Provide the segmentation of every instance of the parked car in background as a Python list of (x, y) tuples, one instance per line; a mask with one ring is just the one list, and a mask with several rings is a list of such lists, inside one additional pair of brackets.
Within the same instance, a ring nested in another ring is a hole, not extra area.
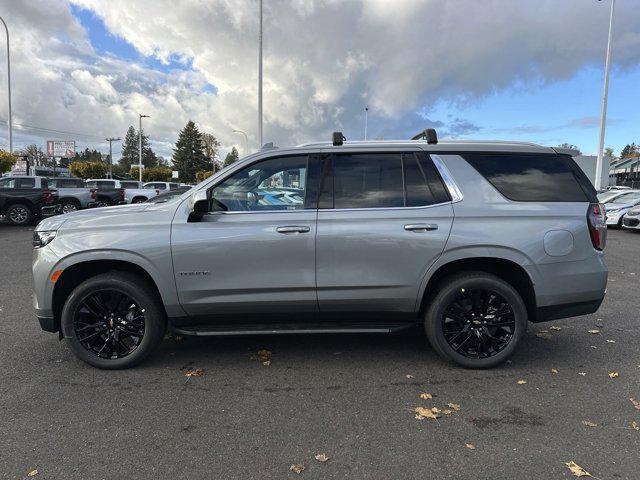
[(603, 192), (597, 194), (597, 197), (600, 203), (607, 203), (615, 200), (616, 198), (631, 192), (634, 191), (640, 191), (640, 190), (628, 190), (624, 191), (620, 190), (611, 190)]
[(27, 225), (45, 216), (60, 213), (61, 209), (58, 200), (58, 194), (56, 190), (50, 189), (46, 178), (42, 177), (14, 176), (0, 177), (0, 215), (4, 216), (9, 222), (15, 225)]
[(59, 200), (62, 209), (62, 213), (67, 213), (89, 207), (94, 200), (91, 193), (91, 189), (86, 186), (84, 180), (77, 178), (68, 178), (57, 178), (49, 179), (49, 185), (56, 188), (58, 192)]
[(156, 182), (148, 182), (144, 184), (144, 189), (154, 189), (158, 191), (158, 193), (162, 191), (173, 189), (180, 187), (180, 183), (176, 182), (160, 182), (154, 181)]
[[(323, 142), (287, 149), (262, 151), (232, 164), (173, 201), (108, 208), (105, 215), (77, 212), (40, 222), (34, 233), (35, 310), (43, 330), (61, 333), (77, 357), (96, 367), (110, 369), (133, 367), (157, 349), (168, 327), (181, 335), (214, 336), (284, 333), (384, 333), (422, 327), (431, 345), (441, 356), (468, 368), (491, 368), (515, 353), (529, 323), (595, 313), (604, 298), (608, 278), (603, 253), (607, 237), (603, 207), (597, 201), (592, 184), (570, 156), (548, 147), (516, 142), (437, 142), (434, 131), (425, 132), (425, 140), (342, 143), (342, 133), (334, 133), (335, 144)], [(293, 187), (299, 191), (286, 202), (262, 203), (266, 195), (271, 199)]]
[(146, 201), (145, 203), (153, 203), (151, 204), (165, 203), (169, 201), (179, 197), (194, 187), (188, 186), (181, 186), (171, 190), (166, 191), (155, 196)]
[(622, 220), (622, 227), (625, 229), (640, 231), (640, 206), (635, 206), (627, 211)]
[(90, 204), (91, 207), (103, 207), (117, 205), (125, 203), (125, 190), (121, 185), (119, 180), (111, 179), (89, 179), (85, 181), (86, 186), (91, 189), (92, 201)]
[(640, 191), (629, 191), (611, 200), (610, 200), (605, 203), (606, 217), (606, 222), (608, 227), (616, 227), (618, 228), (622, 226), (622, 219), (629, 210), (635, 206), (640, 204)]
[(132, 180), (120, 180), (120, 184), (125, 190), (125, 202), (129, 204), (132, 203), (142, 203), (153, 197), (157, 195), (157, 190), (149, 189), (143, 187), (143, 183), (138, 181)]

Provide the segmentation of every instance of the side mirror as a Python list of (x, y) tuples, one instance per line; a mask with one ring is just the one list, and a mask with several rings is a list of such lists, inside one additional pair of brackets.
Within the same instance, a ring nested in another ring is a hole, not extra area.
[(190, 207), (191, 211), (188, 218), (188, 222), (197, 222), (201, 220), (204, 214), (209, 213), (209, 202), (208, 195), (206, 190), (199, 190), (192, 195), (190, 201)]

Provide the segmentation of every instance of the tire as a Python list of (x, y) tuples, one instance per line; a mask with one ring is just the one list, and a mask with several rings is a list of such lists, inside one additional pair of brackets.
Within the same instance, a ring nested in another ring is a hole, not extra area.
[(75, 211), (80, 210), (81, 207), (80, 204), (77, 200), (73, 199), (64, 199), (61, 201), (62, 209), (62, 213), (69, 213)]
[[(484, 272), (465, 272), (448, 277), (441, 282), (438, 290), (426, 310), (424, 324), (427, 337), (434, 350), (442, 357), (466, 368), (478, 369), (494, 367), (508, 359), (514, 352), (518, 344), (525, 334), (528, 324), (527, 310), (522, 298), (512, 286), (498, 277)], [(492, 326), (493, 323), (510, 324), (507, 326)], [(498, 315), (502, 311), (506, 313)], [(508, 339), (505, 344), (501, 343)]]
[(29, 225), (34, 221), (35, 217), (34, 213), (31, 208), (31, 207), (25, 204), (13, 204), (7, 208), (5, 215), (11, 224), (19, 226)]
[(96, 208), (98, 208), (110, 206), (110, 202), (108, 200), (102, 199), (98, 199), (96, 202)]
[[(85, 281), (75, 288), (66, 300), (61, 315), (62, 329), (71, 349), (79, 359), (95, 367), (102, 369), (122, 369), (132, 367), (142, 362), (155, 351), (162, 339), (166, 329), (166, 315), (155, 290), (145, 279), (133, 274), (122, 272), (110, 272), (93, 277)], [(118, 294), (125, 296), (122, 300), (112, 302), (108, 299), (117, 298)], [(113, 310), (126, 313), (110, 314)], [(104, 300), (101, 306), (96, 297)], [(112, 308), (116, 302), (120, 308)], [(122, 352), (128, 348), (132, 349), (127, 352)], [(135, 332), (132, 336), (130, 330)]]
[(137, 197), (132, 200), (132, 203), (136, 204), (141, 203), (145, 203), (143, 202), (147, 201), (147, 198), (143, 197)]

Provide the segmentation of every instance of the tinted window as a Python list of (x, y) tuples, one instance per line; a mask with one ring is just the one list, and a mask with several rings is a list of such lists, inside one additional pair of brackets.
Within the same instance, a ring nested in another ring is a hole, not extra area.
[(49, 183), (48, 179), (44, 178), (42, 178), (40, 184), (41, 184), (41, 188), (49, 188)]
[(402, 167), (402, 155), (398, 153), (368, 153), (366, 154), (337, 154), (332, 157), (333, 176), (334, 208), (377, 208), (404, 207), (404, 202)]
[(132, 181), (120, 181), (122, 188), (128, 189), (133, 188), (139, 188), (139, 186), (138, 182)]
[(228, 211), (257, 211), (280, 210), (295, 210), (304, 208), (306, 188), (307, 156), (276, 157), (253, 164), (235, 173), (212, 189), (212, 211), (215, 204), (222, 205)]
[(17, 179), (17, 188), (34, 188), (35, 186), (35, 179), (33, 178), (19, 178), (21, 179)]
[(5, 178), (0, 180), (0, 188), (15, 188), (16, 186), (16, 179), (14, 178)]
[(435, 167), (432, 162), (426, 155), (411, 153), (403, 154), (403, 166), (405, 178), (405, 194), (406, 198), (405, 203), (406, 207), (433, 205), (432, 204), (447, 202), (450, 199)]
[(96, 183), (98, 188), (114, 188), (114, 182), (110, 181), (97, 181)]
[(463, 157), (502, 194), (509, 199), (516, 201), (547, 202), (576, 202), (593, 201), (591, 197), (595, 198), (595, 191), (584, 174), (570, 157), (562, 155), (494, 154), (468, 154)]
[(170, 189), (174, 189), (179, 187), (179, 184), (177, 183), (170, 183), (169, 186)]
[(96, 188), (96, 181), (86, 181), (86, 186), (90, 188)]

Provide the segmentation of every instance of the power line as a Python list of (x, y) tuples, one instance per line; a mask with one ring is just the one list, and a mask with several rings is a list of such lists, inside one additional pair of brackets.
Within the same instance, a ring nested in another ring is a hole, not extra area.
[[(24, 124), (13, 123), (13, 125), (22, 129), (33, 130), (40, 131), (46, 133), (53, 133), (71, 135), (99, 140), (104, 141), (103, 137), (96, 135), (77, 132), (67, 131), (47, 128), (45, 127), (40, 127), (32, 125)], [(8, 121), (0, 119), (0, 123), (1, 123), (6, 125)]]

